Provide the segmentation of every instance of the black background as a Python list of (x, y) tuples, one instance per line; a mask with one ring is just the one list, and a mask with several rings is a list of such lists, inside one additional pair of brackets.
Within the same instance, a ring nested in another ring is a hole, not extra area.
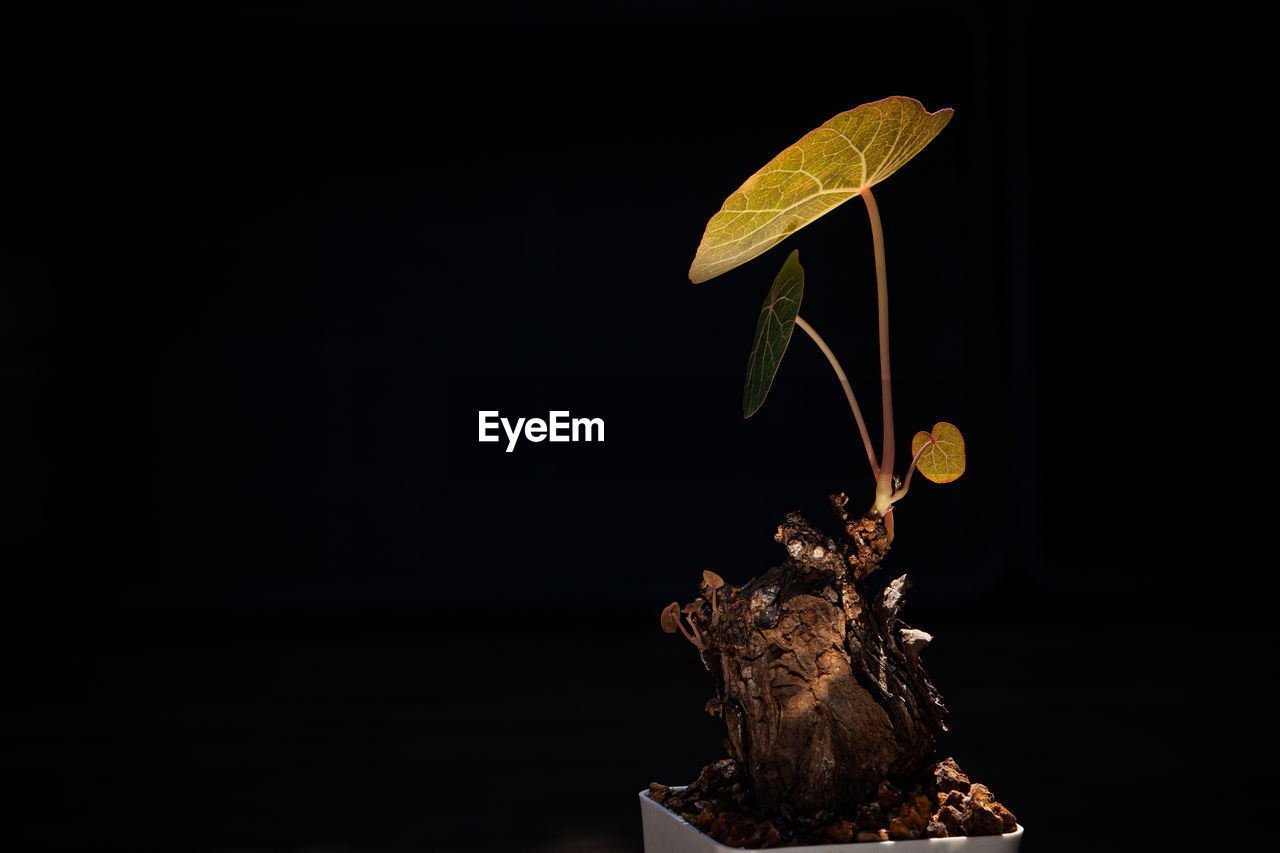
[[(837, 112), (896, 93), (957, 114), (924, 153), (876, 190), (888, 240), (898, 441), (946, 419), (968, 439), (968, 473), (947, 488), (918, 483), (901, 506), (891, 566), (915, 579), (904, 617), (935, 635), (928, 666), (953, 711), (945, 748), (1019, 815), (1029, 851), (1202, 839), (1265, 829), (1274, 552), (1269, 481), (1273, 158), (1261, 24), (1231, 9), (1077, 3), (730, 4), (694, 11), (677, 4), (389, 5), (44, 11), (10, 24), (1, 243), (7, 755), (24, 791), (5, 833), (31, 848), (249, 850), (639, 850), (636, 792), (654, 779), (679, 785), (721, 754), (719, 723), (701, 713), (711, 682), (686, 643), (658, 632), (657, 611), (691, 596), (703, 567), (740, 584), (782, 558), (771, 530), (789, 508), (821, 518), (828, 491), (872, 497), (863, 452), (836, 384), (815, 348), (798, 339), (761, 414), (742, 422), (739, 385), (758, 308), (783, 249), (698, 288), (684, 277), (706, 222), (732, 189), (781, 149)], [(865, 211), (853, 203), (792, 237), (808, 275), (804, 312), (840, 354), (872, 424), (877, 423), (874, 280)], [(478, 445), (475, 412), (534, 418), (556, 408), (607, 420), (604, 445)]]

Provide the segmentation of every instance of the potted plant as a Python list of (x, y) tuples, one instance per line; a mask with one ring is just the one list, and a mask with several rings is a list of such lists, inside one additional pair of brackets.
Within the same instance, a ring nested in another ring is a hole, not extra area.
[(830, 534), (797, 513), (787, 514), (773, 536), (785, 550), (784, 562), (740, 586), (730, 586), (713, 571), (704, 571), (696, 599), (682, 607), (675, 601), (661, 613), (663, 630), (681, 633), (696, 647), (716, 686), (707, 710), (725, 722), (730, 757), (705, 768), (697, 781), (681, 789), (655, 783), (641, 793), (647, 851), (673, 851), (819, 844), (826, 852), (864, 841), (895, 841), (919, 846), (964, 844), (968, 850), (1014, 850), (1022, 833), (1013, 815), (981, 784), (969, 781), (954, 760), (936, 755), (936, 737), (944, 728), (945, 706), (921, 664), (921, 653), (933, 638), (898, 618), (908, 584), (906, 574), (876, 588), (873, 581), (894, 537), (893, 512), (918, 474), (935, 483), (950, 483), (965, 472), (965, 442), (957, 427), (944, 421), (914, 435), (907, 455), (895, 443), (889, 352), (888, 297), (883, 233), (872, 189), (917, 154), (949, 123), (952, 109), (929, 112), (914, 98), (892, 97), (840, 113), (783, 151), (730, 195), (707, 226), (688, 277), (703, 283), (764, 253), (798, 229), (857, 196), (864, 201), (870, 218), (877, 284), (882, 424), (880, 451), (877, 455), (855, 394), (834, 352), (799, 312), (806, 279), (795, 250), (786, 258), (762, 305), (748, 363), (742, 408), (748, 418), (763, 404), (796, 326), (824, 353), (843, 388), (867, 454), (876, 488), (865, 511), (844, 492), (830, 496), (835, 525)]

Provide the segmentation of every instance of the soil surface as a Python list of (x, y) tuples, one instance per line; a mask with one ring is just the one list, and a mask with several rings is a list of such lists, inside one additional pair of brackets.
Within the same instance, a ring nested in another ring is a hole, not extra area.
[(886, 780), (880, 783), (873, 796), (847, 811), (795, 811), (785, 806), (772, 812), (761, 809), (734, 760), (727, 758), (705, 767), (695, 782), (681, 791), (655, 782), (649, 786), (649, 797), (721, 843), (733, 847), (754, 848), (1002, 834), (1016, 829), (1016, 819), (983, 784), (972, 783), (952, 758), (937, 763), (905, 790)]

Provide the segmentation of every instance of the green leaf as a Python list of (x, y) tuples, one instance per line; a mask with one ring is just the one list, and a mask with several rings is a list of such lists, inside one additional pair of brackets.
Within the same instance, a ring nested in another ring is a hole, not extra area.
[(940, 422), (934, 425), (932, 433), (918, 432), (914, 437), (912, 443), (912, 455), (916, 460), (916, 468), (921, 474), (934, 483), (947, 483), (958, 479), (964, 472), (966, 465), (965, 445), (963, 437), (955, 426), (946, 422)]
[(804, 272), (798, 260), (798, 250), (794, 250), (788, 257), (775, 279), (762, 306), (749, 359), (743, 399), (744, 418), (750, 418), (763, 404), (790, 339), (803, 295)]
[(924, 148), (945, 127), (954, 112), (948, 108), (929, 114), (920, 102), (906, 97), (892, 97), (840, 113), (790, 146), (752, 176), (724, 202), (720, 211), (709, 221), (688, 275), (692, 282), (701, 283), (730, 270), (767, 251), (790, 234), (891, 175)]

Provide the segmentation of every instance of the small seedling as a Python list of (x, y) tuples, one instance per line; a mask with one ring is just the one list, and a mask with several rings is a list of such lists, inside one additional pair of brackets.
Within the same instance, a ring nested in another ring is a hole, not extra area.
[(703, 595), (710, 598), (711, 608), (712, 612), (711, 619), (711, 625), (714, 627), (719, 622), (719, 611), (717, 603), (717, 591), (724, 586), (724, 580), (717, 574), (709, 570), (704, 570), (703, 575), (702, 591)]
[[(677, 602), (672, 602), (662, 611), (661, 624), (663, 630), (668, 633), (673, 633), (678, 630), (701, 651), (708, 648), (704, 632), (690, 614), (696, 610), (700, 609), (704, 601), (700, 598), (687, 605), (682, 609)], [(681, 617), (683, 611), (693, 632), (684, 627), (684, 622)]]
[(883, 231), (872, 189), (922, 150), (951, 119), (951, 108), (930, 113), (914, 98), (892, 97), (840, 113), (787, 148), (732, 193), (708, 224), (689, 273), (691, 281), (699, 284), (733, 269), (770, 249), (789, 235), (854, 197), (863, 198), (870, 218), (877, 284), (882, 417), (882, 444), (878, 459), (854, 392), (836, 356), (815, 329), (798, 314), (806, 279), (795, 250), (787, 257), (762, 305), (749, 358), (743, 399), (744, 417), (751, 417), (764, 402), (795, 327), (799, 326), (823, 352), (840, 382), (856, 422), (876, 484), (872, 512), (884, 518), (889, 537), (893, 537), (892, 506), (906, 495), (916, 469), (934, 483), (955, 481), (965, 470), (964, 442), (956, 426), (940, 421), (930, 432), (918, 431), (912, 442), (912, 457), (904, 478), (897, 478), (889, 349), (888, 295)]

